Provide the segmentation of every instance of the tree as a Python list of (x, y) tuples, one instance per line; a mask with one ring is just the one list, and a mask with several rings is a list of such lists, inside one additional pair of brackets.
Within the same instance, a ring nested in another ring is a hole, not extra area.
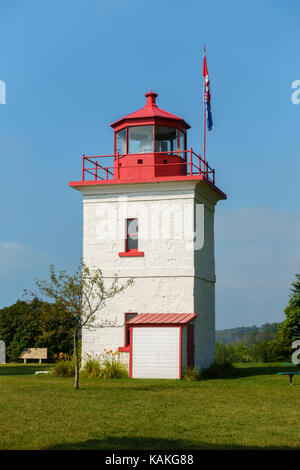
[(284, 312), (286, 316), (286, 320), (283, 321), (279, 328), (282, 338), (285, 344), (291, 348), (291, 345), (294, 340), (300, 339), (300, 274), (296, 274), (296, 281), (291, 283), (291, 286), (288, 306), (285, 308)]
[(12, 361), (18, 360), (21, 351), (27, 347), (47, 347), (48, 351), (48, 357), (50, 358), (61, 351), (68, 353), (72, 352), (73, 345), (66, 330), (66, 325), (70, 319), (69, 313), (64, 309), (59, 316), (52, 314), (58, 307), (35, 298), (31, 302), (18, 300), (15, 304), (0, 310), (0, 337), (6, 344), (6, 351), (8, 359)]
[(82, 261), (74, 274), (70, 275), (63, 270), (56, 274), (53, 265), (50, 266), (50, 281), (39, 279), (36, 282), (40, 294), (54, 300), (55, 304), (54, 314), (59, 315), (65, 310), (69, 313), (70, 317), (66, 326), (68, 333), (73, 337), (75, 366), (75, 376), (74, 389), (79, 389), (79, 368), (78, 345), (78, 337), (83, 327), (89, 327), (93, 326), (96, 318), (96, 314), (103, 308), (107, 301), (128, 287), (133, 284), (133, 279), (128, 279), (124, 284), (120, 285), (116, 273), (109, 287), (105, 286), (102, 270), (98, 269), (91, 271), (87, 265)]

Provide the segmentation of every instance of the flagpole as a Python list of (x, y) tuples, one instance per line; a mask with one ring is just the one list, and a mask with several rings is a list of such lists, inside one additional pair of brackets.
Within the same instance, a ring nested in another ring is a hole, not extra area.
[[(206, 157), (206, 112), (205, 93), (205, 78), (203, 75), (203, 96), (204, 114), (204, 120), (203, 118), (204, 126), (204, 131), (203, 148), (203, 158), (205, 163)], [(204, 44), (204, 57), (205, 57), (206, 50)], [(205, 170), (205, 164), (204, 166), (204, 172)], [(202, 59), (204, 60), (204, 58)]]

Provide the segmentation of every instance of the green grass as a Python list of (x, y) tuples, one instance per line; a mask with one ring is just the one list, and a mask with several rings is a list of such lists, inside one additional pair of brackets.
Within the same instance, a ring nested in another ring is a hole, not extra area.
[(47, 370), (51, 366), (9, 364), (0, 366), (0, 449), (153, 449), (299, 449), (300, 405), (300, 376), (294, 378), (294, 386), (288, 385), (288, 377), (275, 375), (277, 371), (292, 369), (279, 364), (250, 365), (238, 365), (238, 376), (232, 379), (204, 380), (197, 382), (162, 380), (112, 379), (108, 380), (81, 379), (79, 391), (72, 391), (73, 379), (33, 374), (38, 370)]

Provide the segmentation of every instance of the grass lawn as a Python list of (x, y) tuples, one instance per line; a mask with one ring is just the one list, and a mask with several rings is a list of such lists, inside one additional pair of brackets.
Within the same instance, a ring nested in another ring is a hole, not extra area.
[(136, 449), (180, 450), (197, 449), (300, 449), (300, 376), (294, 376), (294, 386), (288, 385), (288, 376), (277, 376), (275, 372), (290, 368), (279, 364), (242, 365), (238, 365), (239, 373), (235, 379), (220, 379), (191, 382), (184, 381), (123, 379), (105, 380), (81, 379), (79, 391), (72, 391), (73, 379), (33, 374), (38, 370), (47, 370), (52, 366), (29, 364), (0, 365), (0, 449), (103, 449), (107, 450)]

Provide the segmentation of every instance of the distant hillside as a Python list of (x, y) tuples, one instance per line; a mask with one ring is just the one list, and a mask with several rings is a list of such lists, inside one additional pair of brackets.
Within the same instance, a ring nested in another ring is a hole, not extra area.
[(255, 326), (257, 325), (246, 327), (239, 327), (231, 329), (217, 330), (216, 333), (216, 341), (225, 344), (249, 344), (249, 335), (246, 333), (253, 333), (253, 343), (259, 341), (275, 339), (277, 335), (273, 334), (267, 335), (261, 333), (275, 333), (278, 331), (278, 327), (281, 323), (267, 323), (259, 327)]

